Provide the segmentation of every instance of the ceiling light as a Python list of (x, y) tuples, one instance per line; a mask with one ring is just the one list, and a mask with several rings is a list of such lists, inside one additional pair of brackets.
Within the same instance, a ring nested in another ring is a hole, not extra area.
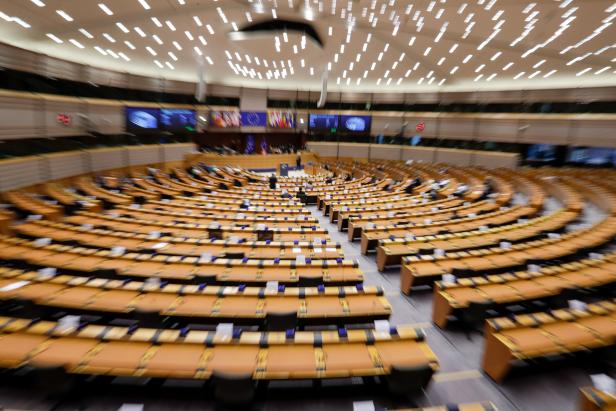
[(187, 38), (191, 41), (195, 40), (194, 39), (193, 35), (188, 31), (185, 31), (185, 34)]
[(40, 7), (44, 7), (45, 5), (45, 3), (43, 1), (39, 0), (32, 0), (30, 1), (36, 5), (36, 6)]
[(153, 35), (152, 37), (159, 45), (163, 45), (163, 42), (158, 35)]
[(62, 10), (56, 10), (56, 13), (66, 20), (67, 21), (71, 22), (75, 20), (69, 15), (69, 14)]
[(99, 3), (98, 5), (100, 9), (108, 15), (110, 16), (114, 14), (113, 13), (108, 7), (108, 6), (103, 3)]
[(122, 23), (117, 21), (116, 26), (119, 28), (125, 33), (129, 33), (129, 29)]
[(207, 23), (206, 28), (210, 34), (213, 34), (211, 35), (215, 34), (215, 33), (211, 25), (209, 23), (208, 25)]
[(158, 67), (162, 69), (163, 68), (165, 67), (157, 60), (154, 60), (154, 62)]
[(95, 46), (94, 49), (101, 54), (105, 56), (109, 55), (108, 54), (107, 52), (100, 47), (99, 46)]
[(197, 26), (202, 27), (203, 23), (202, 22), (198, 16), (193, 16), (193, 19), (197, 25)]
[(158, 28), (163, 27), (163, 26), (159, 19), (155, 17), (152, 17), (151, 19)]
[(109, 42), (114, 43), (117, 41), (111, 36), (107, 33), (103, 33), (103, 37), (105, 37)]
[(177, 41), (173, 41), (172, 43), (174, 46), (178, 51), (182, 51), (182, 47), (181, 46)]
[(148, 4), (146, 0), (138, 0), (138, 1), (142, 6), (144, 9), (149, 10), (151, 8), (149, 4)]
[(146, 35), (140, 27), (135, 27), (134, 29), (142, 38), (146, 37)]
[(58, 44), (62, 44), (64, 42), (52, 33), (48, 33), (45, 35), (56, 43)]
[(547, 73), (542, 77), (547, 78), (551, 76), (557, 72), (558, 71), (554, 69)]
[(130, 59), (127, 55), (122, 52), (117, 53), (119, 54), (122, 59), (128, 62), (130, 61)]
[(128, 41), (124, 41), (124, 42), (128, 48), (129, 47), (131, 50), (135, 50), (136, 48), (132, 43)]
[(176, 31), (176, 27), (174, 25), (171, 21), (168, 20), (164, 22), (166, 23), (166, 24), (171, 31)]
[(92, 39), (94, 36), (89, 33), (88, 31), (83, 28), (80, 28), (79, 31), (80, 32), (86, 37), (90, 39)]
[(81, 49), (82, 49), (86, 48), (80, 43), (77, 40), (73, 39), (69, 39), (69, 42), (73, 44), (75, 46)]
[(146, 46), (146, 50), (153, 56), (157, 56), (157, 54), (155, 50), (149, 46)]

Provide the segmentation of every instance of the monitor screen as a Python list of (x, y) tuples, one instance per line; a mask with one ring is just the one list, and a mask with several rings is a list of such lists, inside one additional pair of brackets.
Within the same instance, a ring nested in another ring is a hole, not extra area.
[(160, 114), (160, 125), (162, 130), (173, 132), (194, 132), (196, 127), (196, 113), (194, 110), (182, 109), (161, 109)]
[(339, 115), (313, 114), (309, 114), (309, 128), (313, 130), (326, 130), (337, 129), (338, 125)]
[(265, 112), (249, 112), (241, 111), (241, 125), (244, 127), (265, 127), (267, 123), (267, 116)]
[(131, 132), (150, 131), (157, 130), (159, 127), (160, 110), (155, 108), (126, 107), (125, 113), (126, 115), (126, 130)]
[(294, 113), (285, 111), (269, 111), (268, 114), (268, 126), (272, 128), (292, 129), (295, 128), (295, 117)]
[(526, 154), (526, 160), (531, 161), (542, 161), (546, 162), (555, 161), (557, 158), (557, 154), (556, 150), (557, 146), (549, 144), (533, 144), (528, 147)]
[(347, 132), (354, 133), (370, 133), (371, 123), (371, 116), (363, 116), (345, 115), (341, 115), (340, 120), (340, 129)]
[(567, 162), (585, 165), (594, 165), (601, 166), (616, 165), (616, 149), (600, 147), (573, 147), (569, 150)]
[(211, 111), (211, 122), (210, 124), (214, 127), (227, 128), (240, 127), (241, 121), (240, 112), (234, 111)]

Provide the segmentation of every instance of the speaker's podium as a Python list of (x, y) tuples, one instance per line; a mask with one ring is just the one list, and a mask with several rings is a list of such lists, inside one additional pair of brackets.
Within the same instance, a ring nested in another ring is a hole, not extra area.
[(289, 165), (286, 163), (280, 163), (279, 168), (279, 176), (284, 177), (288, 177)]

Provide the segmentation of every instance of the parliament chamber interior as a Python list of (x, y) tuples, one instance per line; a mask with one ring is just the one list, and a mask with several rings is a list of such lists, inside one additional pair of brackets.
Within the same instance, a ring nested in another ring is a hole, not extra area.
[(0, 1), (0, 411), (76, 410), (109, 411), (209, 410), (316, 411), (616, 411), (616, 97), (616, 3), (609, 0), (4, 0)]

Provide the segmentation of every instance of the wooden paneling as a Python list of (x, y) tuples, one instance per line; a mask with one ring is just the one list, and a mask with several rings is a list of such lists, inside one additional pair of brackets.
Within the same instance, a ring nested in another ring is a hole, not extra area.
[(0, 161), (0, 191), (7, 191), (22, 187), (33, 185), (44, 181), (44, 177), (43, 172), (44, 168), (42, 157), (22, 157), (24, 158), (6, 160)]

